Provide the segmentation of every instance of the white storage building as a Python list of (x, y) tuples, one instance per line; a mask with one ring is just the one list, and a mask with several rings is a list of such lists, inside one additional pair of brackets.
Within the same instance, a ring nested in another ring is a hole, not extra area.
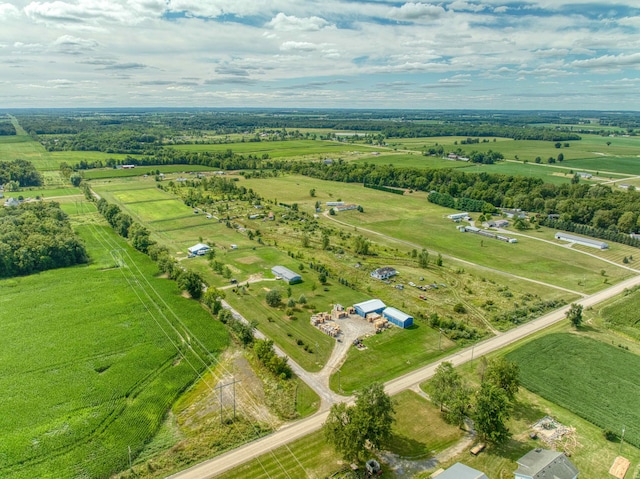
[(601, 249), (608, 249), (608, 243), (595, 239), (586, 238), (562, 232), (557, 232), (555, 235), (555, 239), (561, 240), (596, 248)]

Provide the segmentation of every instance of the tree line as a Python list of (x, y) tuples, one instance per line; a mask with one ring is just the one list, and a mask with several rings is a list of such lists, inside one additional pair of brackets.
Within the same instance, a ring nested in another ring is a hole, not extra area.
[(67, 216), (60, 208), (58, 203), (49, 202), (24, 203), (15, 207), (7, 207), (0, 209), (0, 278), (25, 275), (56, 268), (65, 267), (86, 262), (88, 258), (84, 245), (72, 230)]

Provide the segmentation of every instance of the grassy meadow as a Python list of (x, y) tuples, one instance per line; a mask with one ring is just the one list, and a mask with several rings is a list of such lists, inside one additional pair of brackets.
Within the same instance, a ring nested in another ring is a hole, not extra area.
[[(129, 445), (134, 457), (154, 435), (168, 409), (181, 392), (206, 368), (199, 358), (209, 364), (227, 343), (227, 333), (198, 303), (184, 299), (173, 282), (154, 278), (155, 266), (144, 256), (132, 251), (105, 226), (78, 226), (92, 260), (88, 265), (0, 281), (0, 322), (3, 326), (0, 351), (0, 386), (4, 393), (0, 406), (0, 424), (4, 438), (0, 447), (0, 473), (4, 478), (63, 477), (105, 477), (127, 466)], [(109, 250), (123, 248), (128, 268), (114, 268), (115, 261)], [(187, 330), (201, 341), (192, 348), (185, 347), (184, 334)]]
[[(518, 237), (518, 244), (510, 244), (458, 232), (455, 224), (445, 217), (453, 211), (428, 202), (425, 193), (417, 192), (407, 195), (397, 195), (364, 188), (360, 185), (330, 182), (299, 176), (288, 176), (279, 178), (243, 180), (239, 183), (269, 198), (277, 191), (278, 201), (296, 202), (307, 211), (312, 211), (316, 200), (321, 202), (341, 200), (361, 204), (365, 212), (347, 211), (326, 219), (320, 218), (328, 224), (336, 224), (332, 219), (345, 223), (342, 227), (351, 232), (362, 234), (388, 247), (406, 246), (424, 248), (488, 268), (586, 293), (594, 292), (603, 287), (600, 271), (605, 263), (591, 256), (580, 254), (563, 247), (545, 246), (545, 256), (539, 254), (540, 243), (532, 239)], [(629, 272), (621, 268), (610, 267), (607, 263), (608, 281), (613, 283), (629, 276)], [(308, 195), (311, 188), (317, 189), (315, 198)], [(611, 252), (617, 248), (617, 244), (611, 244)], [(536, 235), (541, 233), (533, 232), (527, 234)]]

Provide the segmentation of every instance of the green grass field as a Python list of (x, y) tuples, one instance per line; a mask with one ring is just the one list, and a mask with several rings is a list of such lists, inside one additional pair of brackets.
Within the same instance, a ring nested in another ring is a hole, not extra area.
[[(227, 333), (197, 303), (183, 298), (173, 282), (154, 278), (155, 266), (144, 256), (132, 251), (107, 228), (83, 226), (79, 228), (92, 260), (89, 265), (51, 271), (31, 276), (0, 281), (0, 321), (3, 326), (0, 351), (0, 386), (4, 393), (0, 406), (0, 426), (4, 434), (0, 452), (0, 474), (7, 478), (106, 477), (127, 466), (129, 445), (134, 457), (154, 435), (166, 412), (181, 391), (193, 381), (204, 368), (192, 351), (197, 351), (209, 363), (227, 343)], [(114, 268), (115, 261), (109, 251), (115, 248), (124, 248), (128, 268)], [(186, 349), (182, 339), (186, 329), (203, 343)], [(177, 311), (180, 322), (170, 314)], [(156, 297), (152, 302), (146, 294)]]
[(368, 384), (375, 381), (384, 382), (434, 361), (439, 357), (449, 354), (455, 350), (455, 344), (444, 336), (441, 340), (437, 331), (427, 326), (425, 322), (416, 320), (411, 328), (403, 329), (393, 327), (379, 334), (366, 338), (363, 342), (367, 349), (350, 348), (345, 361), (340, 370), (339, 380), (337, 372), (331, 376), (330, 384), (332, 388), (338, 392), (340, 387), (344, 393), (350, 394)]
[[(323, 202), (341, 199), (346, 202), (356, 202), (364, 207), (364, 214), (354, 211), (339, 213), (333, 218), (348, 224), (347, 231), (362, 233), (378, 243), (393, 247), (407, 247), (407, 243), (455, 257), (495, 270), (549, 283), (577, 291), (594, 292), (603, 287), (602, 279), (599, 275), (604, 266), (609, 276), (608, 281), (613, 283), (629, 276), (629, 272), (620, 268), (613, 267), (594, 258), (562, 247), (545, 246), (534, 240), (522, 237), (516, 245), (490, 240), (483, 240), (476, 235), (459, 233), (455, 228), (456, 224), (445, 217), (453, 211), (427, 202), (425, 193), (417, 192), (402, 196), (365, 188), (358, 184), (348, 184), (317, 180), (300, 176), (288, 176), (279, 178), (245, 180), (240, 183), (269, 198), (277, 191), (278, 201), (296, 202), (307, 211), (312, 211), (316, 200)], [(358, 228), (363, 228), (392, 237), (399, 241), (386, 239), (374, 233), (368, 233)], [(316, 188), (316, 197), (309, 197), (310, 188)], [(546, 249), (543, 257), (538, 253), (541, 245)], [(332, 225), (331, 221), (321, 217), (322, 221)], [(617, 249), (613, 243), (610, 250)]]
[(571, 334), (550, 334), (530, 342), (508, 354), (506, 358), (519, 364), (521, 371), (521, 379), (523, 386), (549, 400), (572, 411), (579, 416), (604, 429), (608, 429), (617, 433), (625, 428), (625, 441), (636, 446), (640, 446), (640, 409), (637, 404), (640, 393), (640, 356), (595, 340)]
[(369, 154), (374, 151), (384, 151), (384, 149), (378, 149), (356, 144), (348, 144), (332, 141), (310, 140), (292, 140), (290, 141), (271, 141), (217, 144), (193, 145), (178, 145), (169, 147), (181, 151), (197, 152), (201, 151), (224, 152), (231, 149), (236, 154), (260, 156), (266, 154), (275, 159), (313, 156), (318, 157), (333, 157), (356, 153)]

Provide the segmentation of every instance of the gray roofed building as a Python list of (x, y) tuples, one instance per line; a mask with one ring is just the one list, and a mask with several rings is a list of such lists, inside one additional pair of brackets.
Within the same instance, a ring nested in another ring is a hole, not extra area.
[(294, 284), (302, 282), (302, 279), (300, 275), (285, 267), (281, 266), (274, 266), (271, 270), (274, 275), (278, 278), (281, 278), (286, 281), (290, 284)]
[(564, 453), (542, 449), (539, 448), (531, 451), (517, 461), (519, 466), (515, 473), (515, 479), (577, 479), (579, 472), (573, 463), (567, 457)]
[(472, 468), (461, 463), (457, 463), (452, 466), (436, 476), (437, 479), (488, 479), (486, 475), (480, 471)]

